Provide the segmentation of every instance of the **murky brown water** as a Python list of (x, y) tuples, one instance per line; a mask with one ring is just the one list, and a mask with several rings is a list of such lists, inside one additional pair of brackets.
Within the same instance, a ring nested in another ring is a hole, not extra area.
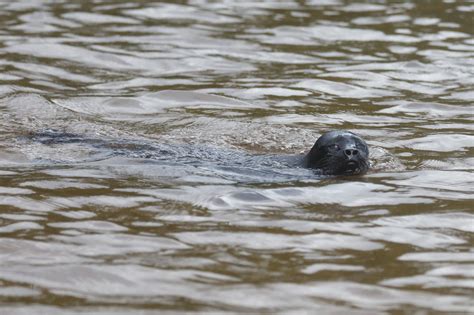
[[(474, 285), (473, 140), (474, 61), (473, 2), (457, 1), (355, 3), (334, 0), (241, 2), (187, 1), (164, 3), (149, 1), (0, 1), (0, 314), (136, 314), (173, 313), (396, 314), (474, 313), (473, 290)], [(307, 150), (323, 131), (344, 128), (361, 134), (371, 146), (374, 170), (366, 176), (354, 178), (316, 178), (303, 169), (274, 170), (258, 163), (227, 167), (242, 155), (299, 153)], [(106, 147), (85, 142), (41, 143), (28, 136), (46, 130), (72, 133), (109, 143)], [(181, 160), (149, 160), (143, 153), (144, 146), (161, 144), (174, 147)], [(126, 157), (113, 154), (124, 140), (130, 153)]]

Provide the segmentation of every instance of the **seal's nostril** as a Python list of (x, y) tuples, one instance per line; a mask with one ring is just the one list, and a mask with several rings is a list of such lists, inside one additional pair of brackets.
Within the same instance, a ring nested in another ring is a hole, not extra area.
[(348, 157), (357, 155), (358, 154), (358, 150), (356, 149), (348, 149), (344, 150), (344, 152)]

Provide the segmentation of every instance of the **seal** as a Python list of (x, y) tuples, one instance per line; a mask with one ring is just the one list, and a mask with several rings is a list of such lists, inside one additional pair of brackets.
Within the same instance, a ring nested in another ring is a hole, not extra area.
[(366, 173), (369, 168), (369, 151), (366, 142), (359, 136), (347, 130), (334, 130), (326, 133), (319, 137), (312, 148), (309, 153), (304, 156), (303, 163), (303, 167), (320, 170), (325, 175), (361, 175)]
[[(366, 173), (369, 168), (369, 151), (366, 143), (360, 136), (345, 130), (336, 130), (327, 132), (318, 138), (307, 155), (256, 155), (240, 151), (196, 145), (176, 145), (129, 139), (101, 138), (49, 129), (44, 131), (31, 133), (28, 138), (48, 146), (69, 145), (76, 146), (78, 152), (88, 152), (87, 158), (76, 161), (81, 163), (108, 159), (114, 157), (119, 157), (157, 161), (175, 162), (179, 164), (187, 164), (198, 165), (209, 162), (214, 163), (216, 167), (224, 165), (229, 168), (237, 169), (243, 165), (252, 169), (267, 168), (277, 170), (283, 166), (290, 168), (296, 167), (314, 169), (317, 175), (360, 175)], [(52, 159), (44, 157), (38, 160), (48, 160), (54, 162), (56, 157)], [(65, 156), (65, 161), (72, 161)], [(72, 160), (77, 157), (73, 155)]]

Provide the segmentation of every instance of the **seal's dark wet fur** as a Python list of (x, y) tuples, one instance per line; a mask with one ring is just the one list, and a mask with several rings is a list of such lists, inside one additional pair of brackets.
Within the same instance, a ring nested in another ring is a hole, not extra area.
[(304, 166), (306, 167), (320, 170), (324, 175), (357, 175), (366, 173), (369, 168), (369, 153), (368, 146), (362, 138), (351, 132), (344, 130), (335, 130), (323, 134), (316, 142), (308, 154), (304, 157)]
[(113, 157), (123, 157), (137, 159), (146, 159), (152, 161), (163, 161), (174, 162), (178, 164), (193, 164), (197, 165), (208, 162), (215, 163), (216, 166), (225, 167), (236, 167), (245, 166), (260, 169), (266, 167), (276, 170), (283, 165), (289, 168), (301, 167), (314, 169), (316, 175), (357, 175), (364, 174), (369, 168), (369, 153), (367, 145), (363, 139), (351, 132), (343, 130), (330, 131), (320, 137), (307, 155), (253, 155), (246, 152), (221, 148), (181, 144), (168, 144), (145, 141), (95, 137), (53, 130), (46, 130), (41, 132), (33, 133), (28, 138), (36, 142), (51, 146), (69, 144), (75, 144), (92, 148), (91, 155), (87, 160), (77, 162), (82, 162), (107, 159)]

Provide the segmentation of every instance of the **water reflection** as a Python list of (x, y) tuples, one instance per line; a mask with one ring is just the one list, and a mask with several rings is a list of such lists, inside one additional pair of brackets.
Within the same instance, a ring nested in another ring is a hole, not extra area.
[[(55, 314), (92, 312), (97, 314), (209, 312), (236, 313), (301, 313), (356, 314), (406, 312), (472, 312), (473, 255), (472, 174), (472, 129), (473, 73), (472, 6), (463, 2), (448, 1), (425, 4), (414, 2), (345, 3), (337, 0), (244, 3), (232, 1), (185, 1), (180, 3), (99, 1), (93, 3), (28, 1), (0, 2), (0, 314), (41, 313)], [(322, 132), (331, 129), (350, 129), (369, 140), (373, 170), (367, 176), (352, 178), (320, 178), (305, 169), (277, 167), (264, 157), (304, 153)], [(49, 130), (78, 135), (78, 141), (67, 143), (33, 141), (34, 135)], [(150, 155), (168, 150), (169, 154), (151, 162)], [(115, 154), (127, 149), (128, 155)]]

